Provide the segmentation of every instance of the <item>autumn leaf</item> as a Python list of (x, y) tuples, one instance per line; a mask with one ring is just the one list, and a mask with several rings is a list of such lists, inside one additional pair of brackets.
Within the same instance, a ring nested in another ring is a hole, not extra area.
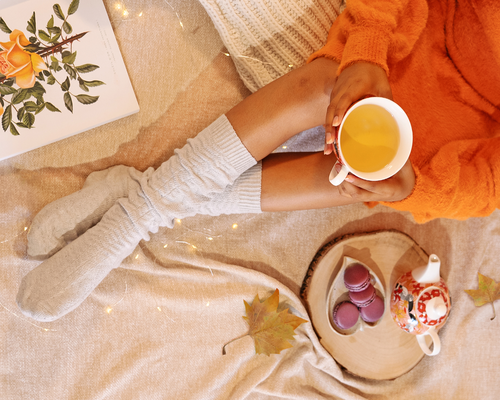
[(465, 292), (471, 296), (474, 300), (475, 307), (479, 307), (487, 303), (492, 303), (494, 317), (490, 319), (493, 320), (496, 316), (495, 309), (493, 305), (493, 302), (500, 299), (500, 283), (497, 283), (492, 279), (479, 273), (478, 274), (478, 290), (465, 290)]
[(251, 305), (244, 301), (246, 312), (246, 316), (243, 317), (249, 325), (249, 331), (244, 335), (235, 339), (223, 346), (223, 355), (226, 354), (225, 347), (233, 341), (248, 335), (254, 339), (256, 354), (278, 354), (283, 350), (292, 347), (289, 341), (293, 339), (297, 327), (308, 321), (289, 313), (287, 309), (277, 313), (279, 302), (279, 291), (278, 289), (266, 300), (261, 302), (257, 294)]

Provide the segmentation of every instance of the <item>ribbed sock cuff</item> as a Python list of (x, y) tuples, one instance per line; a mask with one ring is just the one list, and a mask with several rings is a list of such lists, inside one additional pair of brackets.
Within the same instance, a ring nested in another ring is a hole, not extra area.
[(256, 161), (246, 148), (234, 130), (231, 124), (225, 115), (222, 115), (205, 129), (197, 135), (197, 139), (207, 144), (207, 149), (211, 149), (214, 142), (217, 146), (217, 152), (220, 156), (213, 159), (215, 160), (224, 160), (232, 166), (238, 176), (242, 173), (256, 164)]

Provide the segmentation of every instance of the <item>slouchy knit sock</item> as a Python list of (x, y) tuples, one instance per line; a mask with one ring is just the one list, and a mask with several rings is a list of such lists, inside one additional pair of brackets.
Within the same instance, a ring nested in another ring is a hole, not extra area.
[[(106, 212), (98, 223), (38, 266), (23, 278), (16, 301), (24, 314), (39, 321), (53, 321), (63, 316), (80, 305), (113, 268), (119, 267), (124, 258), (131, 254), (141, 239), (149, 240), (149, 232), (157, 232), (160, 226), (172, 227), (176, 218), (182, 218), (200, 213), (212, 215), (240, 212), (260, 212), (260, 167), (241, 142), (226, 117), (222, 116), (188, 143), (155, 171), (149, 170), (142, 174), (132, 173), (136, 183), (128, 183), (120, 187), (131, 189), (127, 197), (121, 198)], [(97, 207), (98, 211), (89, 213), (93, 216), (82, 225), (91, 224), (99, 215), (101, 209)], [(61, 214), (61, 208), (56, 206), (57, 213)], [(70, 233), (77, 235), (79, 228)], [(69, 225), (78, 225), (74, 220)], [(120, 188), (113, 195), (120, 194)]]

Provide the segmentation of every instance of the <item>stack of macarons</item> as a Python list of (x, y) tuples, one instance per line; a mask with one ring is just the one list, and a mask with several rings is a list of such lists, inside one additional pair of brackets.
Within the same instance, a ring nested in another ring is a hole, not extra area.
[(384, 312), (384, 302), (382, 298), (378, 296), (372, 283), (370, 274), (366, 267), (359, 263), (353, 263), (346, 268), (344, 272), (344, 285), (349, 290), (348, 294), (350, 301), (344, 301), (336, 305), (333, 311), (333, 319), (336, 325), (341, 329), (350, 329), (357, 323), (359, 316), (366, 322), (373, 323), (379, 320), (382, 316)]

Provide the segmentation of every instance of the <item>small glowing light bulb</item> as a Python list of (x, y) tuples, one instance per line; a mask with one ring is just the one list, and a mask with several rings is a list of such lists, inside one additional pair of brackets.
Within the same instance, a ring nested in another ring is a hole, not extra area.
[(207, 240), (213, 241), (213, 237), (207, 237)]
[(238, 228), (238, 224), (236, 223), (235, 222), (232, 226), (232, 229), (237, 229)]
[(115, 6), (116, 9), (119, 10), (121, 9), (121, 4), (118, 4), (118, 2)]
[(223, 54), (228, 57), (230, 56), (230, 54), (225, 52)]
[(195, 245), (191, 245), (193, 249), (196, 249), (197, 247)]
[(208, 307), (210, 304), (210, 302), (207, 302), (206, 306)]
[(181, 28), (184, 28), (183, 25), (182, 21), (179, 21)]
[(144, 16), (143, 15), (143, 12), (142, 11), (137, 15), (140, 17)]
[(109, 315), (111, 313), (112, 309), (111, 307), (107, 307), (106, 311)]
[(157, 309), (161, 312), (162, 311), (160, 307), (157, 307)]
[(285, 145), (281, 147), (283, 148), (281, 149), (287, 149), (287, 146)]
[(24, 227), (24, 231), (26, 231), (28, 228), (29, 227)]
[(162, 247), (167, 248), (168, 246), (168, 244), (166, 244)]
[(175, 222), (180, 224), (181, 223), (181, 219), (175, 219)]
[(127, 17), (129, 14), (130, 13), (126, 10), (123, 11), (123, 16)]
[(135, 258), (136, 259), (140, 258), (139, 257), (139, 254), (137, 254)]
[(49, 330), (45, 328), (44, 327), (44, 331), (48, 332)]
[(288, 66), (289, 68), (293, 68), (294, 65), (293, 64), (289, 64)]

